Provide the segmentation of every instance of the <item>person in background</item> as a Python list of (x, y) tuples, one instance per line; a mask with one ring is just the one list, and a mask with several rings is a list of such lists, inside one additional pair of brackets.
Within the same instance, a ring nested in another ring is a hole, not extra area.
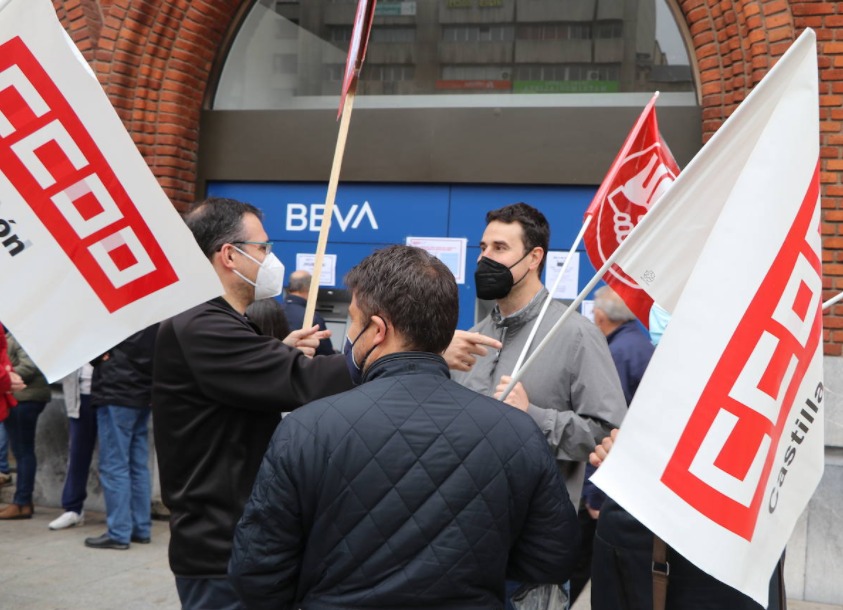
[(51, 397), (51, 391), (44, 376), (14, 337), (6, 332), (6, 339), (9, 359), (12, 367), (27, 386), (13, 394), (18, 406), (11, 409), (5, 423), (14, 456), (17, 463), (17, 475), (16, 488), (13, 501), (0, 511), (0, 520), (31, 519), (33, 512), (32, 500), (37, 466), (35, 449), (36, 431), (38, 419)]
[[(298, 270), (290, 274), (284, 306), (288, 321), (293, 331), (302, 328), (312, 278), (310, 272)], [(334, 353), (331, 341), (327, 338), (321, 340), (316, 351), (316, 355), (330, 355)], [(326, 322), (318, 312), (314, 312), (313, 323), (319, 326), (319, 330), (327, 330)]]
[(132, 335), (108, 351), (95, 366), (92, 381), (91, 404), (95, 407), (99, 440), (99, 471), (105, 499), (107, 518), (107, 531), (100, 536), (84, 539), (88, 548), (126, 550), (131, 542), (145, 544), (151, 542), (151, 483), (149, 469), (149, 448), (148, 425), (151, 409), (153, 358), (158, 325), (156, 324)]
[(12, 393), (26, 387), (19, 375), (14, 372), (9, 357), (4, 326), (4, 332), (0, 334), (0, 487), (10, 485), (12, 480), (8, 458), (8, 439), (4, 423), (8, 416), (9, 410), (18, 404)]
[[(606, 338), (612, 358), (616, 367), (627, 404), (630, 405), (655, 349), (635, 316), (616, 292), (610, 286), (604, 286), (595, 291), (594, 312), (594, 323)], [(580, 558), (571, 581), (572, 602), (576, 599), (591, 576), (593, 541), (600, 509), (606, 497), (589, 479), (596, 469), (591, 464), (587, 464), (583, 494), (578, 514), (582, 537)]]
[(284, 307), (274, 298), (263, 299), (257, 300), (248, 306), (245, 312), (247, 318), (256, 324), (263, 334), (274, 337), (282, 341), (290, 334), (291, 330), (288, 320), (287, 320)]
[(59, 530), (84, 524), (83, 504), (87, 496), (87, 485), (92, 458), (97, 439), (97, 415), (91, 404), (91, 385), (93, 370), (92, 364), (85, 364), (79, 369), (71, 373), (62, 380), (63, 391), (69, 426), (68, 460), (65, 480), (62, 493), (62, 506), (65, 512), (49, 524), (49, 530)]

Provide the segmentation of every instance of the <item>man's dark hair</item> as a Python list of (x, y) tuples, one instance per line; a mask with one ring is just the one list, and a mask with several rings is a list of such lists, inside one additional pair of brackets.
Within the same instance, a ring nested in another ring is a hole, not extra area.
[(259, 327), (264, 335), (272, 336), (283, 341), (291, 331), (283, 307), (274, 298), (267, 298), (254, 301), (247, 307), (245, 312), (247, 317)]
[(543, 256), (538, 269), (539, 276), (543, 271), (548, 252), (550, 235), (550, 228), (546, 218), (539, 210), (523, 202), (519, 202), (488, 212), (486, 216), (486, 224), (496, 221), (508, 224), (516, 222), (522, 226), (522, 239), (525, 250), (529, 251), (536, 247), (541, 247), (543, 251)]
[(255, 215), (258, 219), (262, 219), (262, 214), (259, 209), (249, 204), (232, 199), (212, 197), (196, 203), (192, 206), (185, 216), (185, 221), (203, 252), (209, 260), (227, 243), (232, 243), (246, 238), (243, 223), (243, 216), (248, 213)]
[(457, 286), (453, 274), (441, 261), (420, 248), (398, 245), (393, 245), (377, 251), (365, 258), (346, 275), (345, 281), (366, 321), (373, 315), (381, 316), (405, 338), (408, 350), (429, 352), (438, 354), (444, 351), (451, 341), (457, 324), (459, 306)]

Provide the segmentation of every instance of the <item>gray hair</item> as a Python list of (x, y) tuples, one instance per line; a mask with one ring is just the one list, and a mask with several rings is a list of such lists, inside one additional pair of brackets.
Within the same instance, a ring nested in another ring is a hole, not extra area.
[(594, 308), (602, 310), (610, 321), (614, 323), (622, 323), (636, 319), (635, 315), (626, 305), (616, 292), (610, 286), (604, 286), (595, 291), (595, 297)]
[(307, 292), (309, 291), (311, 284), (311, 276), (307, 271), (297, 270), (292, 273), (289, 278), (288, 288), (288, 292), (294, 293)]

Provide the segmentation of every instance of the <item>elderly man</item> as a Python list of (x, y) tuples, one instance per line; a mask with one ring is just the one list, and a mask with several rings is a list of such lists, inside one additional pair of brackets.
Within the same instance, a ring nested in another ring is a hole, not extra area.
[(394, 245), (366, 257), (345, 279), (353, 298), (349, 310), (353, 360), (363, 372), (363, 384), (349, 392), (316, 401), (285, 418), (274, 435), (236, 534), (230, 569), (232, 579), (247, 608), (498, 608), (503, 605), (505, 577), (532, 583), (558, 583), (566, 580), (576, 552), (578, 535), (574, 512), (544, 437), (527, 415), (451, 381), (445, 360), (439, 355), (451, 341), (458, 316), (458, 290), (452, 274), (440, 260), (417, 248)]
[[(226, 576), (234, 528), (250, 493), (262, 457), (282, 411), (288, 411), (317, 398), (350, 389), (353, 383), (343, 355), (313, 359), (275, 338), (263, 335), (243, 314), (254, 299), (278, 296), (283, 286), (284, 267), (273, 254), (257, 208), (231, 199), (210, 199), (198, 204), (186, 216), (187, 224), (221, 280), (225, 294), (162, 322), (156, 344), (153, 379), (153, 418), (163, 500), (171, 512), (170, 563), (184, 610), (238, 609), (239, 602)], [(313, 329), (292, 332), (286, 342), (303, 347), (312, 354), (322, 334)]]
[[(303, 270), (298, 270), (291, 273), (284, 302), (284, 310), (291, 329), (298, 329), (302, 327), (312, 278), (311, 274)], [(330, 339), (325, 338), (320, 341), (316, 351), (316, 355), (330, 355), (335, 353)], [(320, 313), (314, 312), (313, 323), (319, 326), (320, 330), (327, 330), (326, 324)]]

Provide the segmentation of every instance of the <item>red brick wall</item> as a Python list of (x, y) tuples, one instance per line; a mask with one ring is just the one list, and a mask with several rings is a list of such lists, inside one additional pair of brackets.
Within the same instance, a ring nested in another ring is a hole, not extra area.
[(176, 207), (182, 209), (195, 198), (195, 191), (199, 119), (208, 79), (220, 45), (242, 0), (53, 0), (59, 17), (87, 59), (92, 63), (101, 83), (145, 158)]
[[(138, 146), (176, 207), (181, 209), (195, 198), (199, 118), (209, 75), (223, 39), (244, 0), (52, 0), (63, 23), (94, 68), (100, 80)], [(806, 26), (816, 29), (818, 39), (820, 79), (824, 286), (827, 299), (843, 289), (843, 179), (843, 2), (811, 0), (675, 0), (686, 18), (700, 72), (704, 140), (711, 136)], [(843, 355), (843, 304), (825, 318), (825, 351), (832, 355)]]

